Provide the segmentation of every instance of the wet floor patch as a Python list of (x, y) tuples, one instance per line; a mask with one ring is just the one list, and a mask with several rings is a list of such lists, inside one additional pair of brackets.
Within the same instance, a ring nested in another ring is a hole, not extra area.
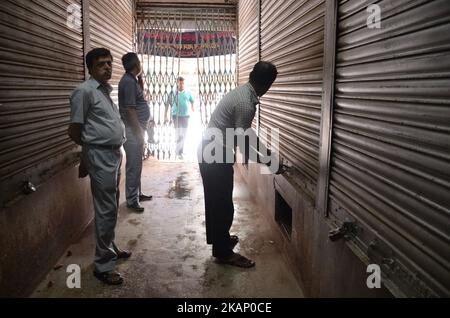
[(187, 179), (188, 173), (186, 172), (182, 172), (184, 173), (180, 173), (177, 177), (172, 183), (171, 187), (168, 192), (167, 197), (167, 198), (172, 199), (179, 199), (177, 200), (190, 199), (191, 189), (189, 186), (189, 183)]

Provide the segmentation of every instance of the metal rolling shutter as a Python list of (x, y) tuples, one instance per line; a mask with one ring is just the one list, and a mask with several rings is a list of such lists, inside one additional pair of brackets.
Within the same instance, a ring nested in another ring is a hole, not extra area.
[(279, 76), (269, 92), (262, 99), (260, 110), (260, 128), (280, 128), (280, 152), (282, 157), (287, 160), (305, 177), (305, 184), (313, 193), (318, 177), (321, 104), (322, 100), (324, 29), (324, 0), (299, 1), (295, 0), (286, 1), (262, 0), (261, 37), (261, 58), (273, 63), (278, 67)]
[(81, 1), (68, 0), (64, 1), (59, 0), (45, 1), (14, 0), (16, 1), (3, 1), (0, 7), (0, 36), (2, 45), (0, 49), (0, 130), (0, 204), (4, 205), (22, 191), (23, 182), (30, 181), (37, 185), (44, 179), (62, 170), (64, 165), (70, 164), (76, 160), (75, 152), (77, 149), (66, 135), (70, 112), (68, 97), (73, 89), (84, 79), (82, 30), (71, 28), (66, 24), (68, 15), (67, 9), (70, 4), (81, 5)]
[(238, 10), (239, 37), (238, 58), (239, 67), (238, 70), (238, 82), (240, 86), (248, 82), (249, 75), (255, 65), (259, 60), (259, 41), (258, 37), (259, 31), (259, 1), (255, 0), (245, 0), (239, 1)]
[(94, 1), (90, 0), (90, 48), (105, 47), (111, 51), (114, 59), (113, 64), (113, 76), (111, 82), (114, 88), (112, 95), (113, 100), (117, 103), (118, 93), (117, 86), (125, 71), (122, 64), (121, 59), (124, 54), (133, 51), (133, 29), (134, 7), (133, 0), (119, 0), (115, 1), (105, 0), (98, 0)]
[(450, 296), (450, 66), (450, 6), (447, 0), (425, 1), (400, 0), (380, 2), (382, 17), (382, 29), (369, 29), (366, 24), (368, 14), (366, 10), (371, 1), (350, 0), (340, 2), (339, 8), (338, 49), (337, 56), (332, 163), (330, 181), (330, 215), (332, 219), (356, 221), (356, 248), (368, 262), (382, 264), (382, 272), (387, 280), (386, 284), (396, 295), (419, 296)]

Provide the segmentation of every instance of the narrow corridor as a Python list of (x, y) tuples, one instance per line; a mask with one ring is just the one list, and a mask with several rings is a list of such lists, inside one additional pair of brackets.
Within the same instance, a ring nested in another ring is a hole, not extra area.
[[(238, 297), (247, 298), (285, 297), (294, 298), (304, 296), (290, 267), (281, 254), (281, 241), (277, 240), (269, 225), (251, 198), (243, 181), (235, 174), (235, 189), (234, 194), (236, 215), (232, 233), (239, 235), (241, 241), (236, 250), (255, 260), (257, 265), (255, 269), (245, 270), (216, 264), (211, 256), (210, 247), (206, 245), (205, 238), (203, 194), (201, 179), (196, 164), (190, 163), (163, 163), (150, 159), (145, 162), (143, 177), (143, 192), (154, 195), (153, 201), (143, 203), (146, 209), (142, 215), (127, 210), (123, 197), (116, 234), (116, 241), (120, 247), (131, 250), (133, 254), (130, 260), (119, 262), (117, 268), (125, 278), (124, 286), (117, 287), (106, 286), (92, 276), (93, 267), (94, 241), (92, 223), (79, 241), (74, 243), (33, 293), (32, 297), (185, 297)], [(70, 264), (79, 264), (81, 268), (81, 289), (66, 288), (67, 268)], [(124, 192), (122, 183), (122, 197)]]

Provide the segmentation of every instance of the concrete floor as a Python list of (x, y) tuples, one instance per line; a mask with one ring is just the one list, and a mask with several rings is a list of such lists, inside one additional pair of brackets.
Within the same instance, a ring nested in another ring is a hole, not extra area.
[[(119, 262), (117, 268), (125, 278), (125, 283), (121, 286), (106, 286), (92, 276), (94, 245), (93, 225), (89, 227), (81, 239), (72, 245), (33, 293), (31, 297), (129, 297), (232, 298), (236, 297), (251, 298), (303, 297), (302, 291), (295, 279), (292, 271), (281, 255), (281, 242), (275, 240), (275, 236), (251, 198), (242, 180), (236, 175), (234, 196), (236, 213), (232, 234), (238, 234), (241, 241), (235, 250), (255, 260), (256, 268), (248, 270), (216, 264), (211, 256), (211, 247), (207, 245), (205, 239), (203, 191), (200, 175), (196, 163), (164, 163), (149, 159), (145, 163), (142, 181), (143, 192), (154, 195), (153, 201), (143, 203), (146, 209), (143, 214), (132, 213), (121, 203), (119, 220), (116, 232), (116, 242), (122, 248), (131, 250), (133, 254), (129, 260)], [(69, 264), (78, 264), (81, 268), (81, 289), (70, 289), (65, 286), (68, 275), (65, 270)]]

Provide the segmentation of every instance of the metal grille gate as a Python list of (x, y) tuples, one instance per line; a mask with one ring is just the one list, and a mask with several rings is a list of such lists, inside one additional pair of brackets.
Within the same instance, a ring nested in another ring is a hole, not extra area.
[[(222, 10), (218, 10), (204, 13), (196, 18), (196, 42), (198, 47), (203, 48), (197, 51), (199, 84), (200, 110), (201, 120), (203, 125), (207, 125), (217, 102), (228, 92), (235, 88), (237, 83), (236, 72), (236, 62), (235, 58), (236, 48), (236, 41), (232, 40), (236, 38), (235, 23), (234, 19), (221, 19)], [(216, 40), (220, 41), (218, 51), (214, 45)], [(216, 37), (212, 35), (222, 34), (222, 37)]]
[[(155, 127), (149, 130), (149, 135), (147, 147), (147, 155), (151, 155), (161, 160), (171, 160), (175, 158), (175, 130), (174, 122), (165, 122), (165, 110), (169, 95), (177, 90), (177, 78), (185, 72), (195, 73), (198, 86), (193, 94), (196, 98), (195, 104), (200, 118), (201, 128), (204, 129), (208, 123), (216, 105), (225, 94), (236, 87), (236, 64), (235, 60), (236, 44), (236, 13), (234, 8), (161, 8), (138, 8), (137, 15), (136, 49), (142, 61), (144, 72), (144, 84), (145, 94), (150, 106), (155, 122)], [(194, 67), (195, 71), (185, 69)]]

